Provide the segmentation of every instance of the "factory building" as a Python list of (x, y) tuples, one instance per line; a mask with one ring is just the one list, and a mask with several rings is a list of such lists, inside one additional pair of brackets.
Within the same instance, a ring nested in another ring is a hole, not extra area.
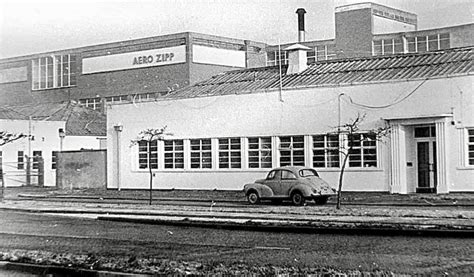
[[(308, 66), (306, 62), (306, 47), (298, 45), (286, 49), (289, 53), (289, 65), (282, 66), (282, 75), (278, 66), (230, 71), (167, 95), (157, 101), (115, 104), (107, 110), (107, 143), (108, 189), (147, 189), (150, 167), (155, 177), (153, 189), (220, 189), (239, 190), (246, 183), (263, 178), (271, 168), (288, 165), (301, 165), (315, 168), (324, 179), (336, 186), (345, 151), (352, 146), (346, 171), (344, 191), (371, 191), (403, 194), (421, 192), (441, 193), (474, 191), (474, 112), (472, 56), (472, 47), (453, 49), (443, 51), (333, 60), (314, 63)], [(164, 141), (144, 142), (130, 148), (130, 143), (143, 129), (167, 127), (172, 136), (166, 136)], [(337, 127), (354, 121), (358, 117), (364, 118), (355, 133), (339, 132)], [(380, 139), (372, 131), (384, 128), (390, 131)]]

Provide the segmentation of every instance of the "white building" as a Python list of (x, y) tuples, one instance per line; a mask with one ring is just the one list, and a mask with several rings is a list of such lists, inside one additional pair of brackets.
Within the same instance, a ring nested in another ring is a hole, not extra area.
[[(88, 149), (100, 149), (105, 148), (105, 115), (93, 110), (71, 102), (64, 102), (19, 106), (4, 106), (0, 108), (0, 130), (27, 135), (26, 137), (0, 147), (5, 186), (10, 187), (26, 185), (26, 177), (27, 157), (41, 156), (44, 161), (44, 186), (56, 186), (56, 151)], [(32, 174), (36, 176), (39, 165), (34, 158), (32, 164)], [(32, 180), (33, 185), (38, 182), (35, 176)]]
[[(149, 180), (148, 165), (155, 174), (153, 188), (158, 189), (209, 189), (240, 190), (245, 183), (264, 177), (270, 168), (285, 165), (304, 165), (316, 168), (322, 177), (336, 186), (342, 158), (332, 150), (347, 143), (346, 134), (333, 134), (339, 124), (349, 122), (360, 114), (366, 114), (357, 139), (368, 138), (360, 143), (356, 142), (345, 174), (344, 191), (375, 191), (395, 193), (434, 192), (441, 193), (474, 191), (474, 109), (472, 57), (472, 47), (418, 54), (371, 57), (320, 62), (306, 66), (303, 47), (292, 47), (294, 54), (290, 54), (289, 66), (282, 67), (283, 74), (280, 79), (278, 66), (234, 71), (223, 73), (208, 80), (178, 91), (156, 101), (112, 105), (107, 111), (108, 189), (147, 189)], [(160, 128), (166, 126), (173, 135), (151, 147), (152, 157), (148, 158), (147, 145), (130, 146), (130, 142), (142, 130), (149, 128)], [(381, 126), (390, 126), (391, 132), (380, 142), (363, 133)]]

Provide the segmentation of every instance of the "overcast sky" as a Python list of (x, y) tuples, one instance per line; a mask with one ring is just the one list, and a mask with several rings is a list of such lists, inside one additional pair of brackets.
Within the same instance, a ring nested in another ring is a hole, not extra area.
[[(296, 8), (306, 8), (306, 40), (334, 39), (334, 10), (336, 6), (368, 1), (358, 0), (142, 0), (65, 0), (59, 1), (33, 0), (0, 0), (0, 58), (10, 57), (44, 52), (153, 36), (190, 31), (265, 42), (271, 44), (297, 41), (297, 21)], [(373, 2), (418, 14), (418, 28), (423, 29), (463, 24), (473, 22), (474, 0), (373, 0)]]

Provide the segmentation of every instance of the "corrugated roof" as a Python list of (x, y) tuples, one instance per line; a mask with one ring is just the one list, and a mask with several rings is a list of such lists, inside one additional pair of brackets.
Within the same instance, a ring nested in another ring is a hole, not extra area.
[(66, 121), (66, 135), (77, 136), (106, 136), (106, 116), (100, 112), (80, 105), (80, 104), (73, 102), (63, 102), (61, 103), (49, 103), (33, 104), (17, 106), (4, 106), (0, 107), (0, 119), (21, 120), (29, 120), (30, 116), (33, 120), (42, 121)]
[[(394, 81), (438, 77), (452, 75), (467, 74), (472, 72), (472, 54), (473, 46), (434, 52), (395, 55), (324, 61), (311, 64), (304, 72), (289, 75), (285, 74), (287, 67), (282, 66), (282, 88), (321, 86), (330, 85), (345, 85), (383, 81)], [(176, 91), (164, 97), (168, 98), (186, 98), (232, 94), (250, 93), (279, 88), (279, 70), (278, 66), (255, 68), (225, 72), (197, 84)]]

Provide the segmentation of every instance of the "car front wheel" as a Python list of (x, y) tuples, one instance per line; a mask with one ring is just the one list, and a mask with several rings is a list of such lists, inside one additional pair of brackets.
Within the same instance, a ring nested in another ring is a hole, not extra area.
[(291, 196), (291, 200), (294, 205), (300, 206), (304, 204), (305, 202), (305, 200), (303, 196), (300, 192), (296, 191), (298, 192), (294, 192)]
[(253, 204), (257, 204), (261, 201), (260, 200), (258, 193), (254, 191), (252, 191), (247, 194), (247, 199), (250, 204), (255, 205)]

